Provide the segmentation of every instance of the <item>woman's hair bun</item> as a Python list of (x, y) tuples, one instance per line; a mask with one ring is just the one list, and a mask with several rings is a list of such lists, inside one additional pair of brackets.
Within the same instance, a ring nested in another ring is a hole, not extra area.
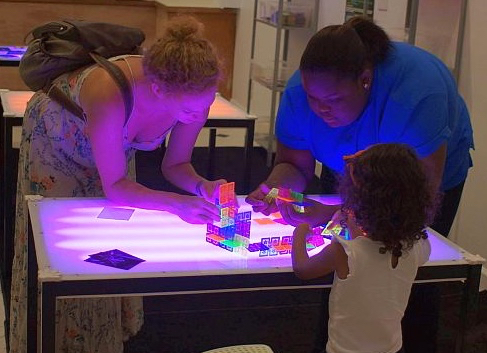
[(156, 83), (167, 93), (197, 93), (216, 86), (221, 76), (221, 64), (216, 51), (203, 32), (204, 28), (203, 24), (194, 17), (186, 15), (173, 16), (164, 23), (164, 28), (159, 39), (145, 53), (143, 59), (144, 73), (149, 81)]
[(192, 37), (201, 37), (203, 30), (203, 25), (192, 17), (188, 16), (178, 16), (171, 19), (168, 23), (166, 27), (166, 35), (178, 41), (183, 41), (188, 39)]

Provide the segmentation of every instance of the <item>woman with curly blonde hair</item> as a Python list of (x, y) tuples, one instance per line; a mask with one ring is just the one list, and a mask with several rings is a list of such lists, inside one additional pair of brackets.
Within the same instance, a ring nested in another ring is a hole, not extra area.
[[(219, 219), (219, 210), (212, 202), (214, 193), (225, 180), (208, 180), (197, 174), (191, 164), (191, 154), (198, 134), (207, 120), (209, 109), (214, 100), (221, 73), (220, 63), (216, 51), (202, 33), (202, 24), (191, 17), (177, 17), (168, 21), (161, 38), (142, 55), (125, 55), (109, 59), (122, 70), (131, 85), (134, 107), (126, 121), (123, 98), (117, 84), (105, 70), (95, 65), (62, 75), (53, 82), (83, 108), (86, 116), (86, 122), (73, 115), (41, 91), (36, 92), (28, 104), (23, 123), (23, 133), (20, 152), (15, 232), (15, 253), (13, 263), (10, 321), (10, 353), (22, 353), (26, 351), (27, 319), (27, 210), (23, 195), (36, 194), (48, 197), (104, 197), (128, 206), (171, 212), (188, 223), (207, 223)], [(56, 352), (123, 352), (123, 342), (139, 330), (143, 321), (142, 298), (93, 298), (89, 299), (65, 299), (58, 301), (57, 310)], [(135, 150), (154, 150), (163, 143), (170, 131), (168, 146), (160, 169), (167, 179), (181, 189), (195, 196), (149, 189), (135, 181), (132, 159)]]

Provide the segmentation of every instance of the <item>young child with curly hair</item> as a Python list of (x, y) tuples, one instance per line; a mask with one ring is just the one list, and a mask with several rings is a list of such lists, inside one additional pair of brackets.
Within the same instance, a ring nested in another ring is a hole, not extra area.
[(306, 238), (310, 231), (310, 226), (304, 222), (295, 228), (292, 250), (292, 262), (295, 273), (300, 279), (311, 279), (335, 272), (329, 303), (329, 316), (327, 353), (360, 352), (391, 353), (402, 352), (401, 322), (418, 268), (428, 260), (431, 251), (425, 228), (432, 222), (435, 212), (437, 201), (421, 163), (413, 149), (404, 144), (378, 144), (345, 158), (346, 169), (339, 188), (343, 204), (340, 211), (336, 212), (331, 222), (331, 228), (340, 225), (348, 230), (350, 241), (334, 232), (332, 242), (316, 255), (309, 258), (306, 248)]

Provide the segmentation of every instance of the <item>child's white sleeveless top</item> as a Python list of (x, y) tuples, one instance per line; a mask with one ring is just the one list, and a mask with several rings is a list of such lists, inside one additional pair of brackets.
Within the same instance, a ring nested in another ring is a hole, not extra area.
[(341, 236), (335, 237), (343, 246), (348, 256), (349, 274), (346, 279), (340, 279), (335, 275), (330, 297), (329, 312), (329, 338), (326, 348), (327, 353), (396, 353), (402, 345), (401, 322), (418, 268), (428, 260), (431, 251), (429, 241), (421, 238), (408, 253), (404, 251), (395, 269), (391, 266), (391, 253), (380, 254), (379, 249), (383, 243), (373, 241), (365, 237), (358, 237), (352, 240), (344, 240)]

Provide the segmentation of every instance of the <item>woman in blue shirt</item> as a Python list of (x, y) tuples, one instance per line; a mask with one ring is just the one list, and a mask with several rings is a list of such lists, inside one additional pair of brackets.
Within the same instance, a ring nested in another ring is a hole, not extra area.
[[(456, 213), (468, 171), (472, 164), (469, 151), (473, 146), (473, 133), (467, 108), (457, 89), (455, 82), (449, 70), (438, 58), (419, 48), (403, 43), (391, 42), (383, 29), (363, 17), (354, 17), (342, 25), (334, 25), (323, 28), (311, 38), (302, 56), (299, 70), (291, 77), (281, 100), (276, 121), (277, 147), (274, 168), (266, 181), (246, 198), (256, 211), (268, 214), (276, 210), (275, 205), (266, 202), (264, 197), (269, 187), (286, 187), (301, 192), (314, 175), (316, 160), (336, 174), (342, 173), (344, 168), (343, 156), (353, 154), (375, 143), (403, 143), (412, 146), (420, 157), (434, 189), (442, 191), (443, 201), (432, 228), (447, 237)], [(291, 223), (296, 224), (306, 222), (313, 226), (326, 223), (340, 206), (315, 205), (304, 214), (291, 215)]]
[[(419, 48), (403, 43), (391, 42), (383, 30), (372, 22), (362, 17), (355, 17), (344, 24), (329, 26), (316, 33), (308, 44), (301, 59), (300, 69), (291, 77), (281, 100), (276, 122), (277, 149), (274, 168), (262, 187), (251, 193), (247, 200), (259, 212), (268, 213), (275, 210), (275, 206), (264, 202), (265, 187), (288, 187), (301, 192), (314, 175), (316, 160), (339, 175), (343, 172), (344, 164), (342, 157), (359, 151), (373, 144), (391, 142), (408, 144), (414, 148), (424, 163), (434, 188), (439, 188), (444, 194), (443, 208), (438, 215), (433, 228), (443, 235), (447, 236), (456, 211), (467, 172), (472, 165), (469, 151), (473, 146), (473, 135), (468, 111), (449, 70), (438, 58)], [(317, 224), (325, 223), (337, 209), (321, 209), (311, 222)], [(453, 192), (457, 198), (451, 204), (449, 197)], [(446, 220), (445, 208), (452, 208)]]

